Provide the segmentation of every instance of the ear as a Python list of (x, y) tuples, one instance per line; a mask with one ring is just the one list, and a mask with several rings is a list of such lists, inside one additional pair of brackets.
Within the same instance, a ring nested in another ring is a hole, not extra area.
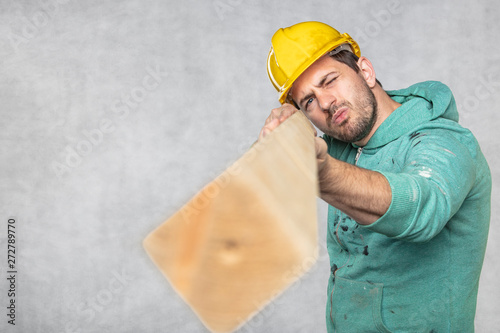
[(362, 56), (363, 57), (360, 57), (357, 63), (359, 68), (360, 68), (360, 73), (365, 80), (367, 84), (370, 88), (374, 88), (376, 84), (376, 76), (372, 64), (367, 58)]

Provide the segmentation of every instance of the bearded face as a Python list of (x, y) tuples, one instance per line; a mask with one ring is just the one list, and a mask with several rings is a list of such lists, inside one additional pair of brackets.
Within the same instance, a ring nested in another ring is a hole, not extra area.
[[(324, 133), (341, 141), (348, 142), (358, 142), (367, 136), (373, 128), (377, 118), (377, 103), (373, 93), (364, 81), (356, 89), (355, 95), (352, 102), (345, 101), (336, 106), (332, 106), (328, 113), (326, 121), (327, 128), (320, 128)], [(346, 112), (345, 116), (341, 114), (336, 114), (336, 112)]]
[(346, 65), (325, 56), (309, 67), (296, 81), (291, 91), (291, 96), (295, 102), (311, 121), (317, 127), (326, 134), (332, 137), (345, 142), (359, 142), (370, 134), (377, 120), (377, 101), (372, 91), (360, 73), (358, 73)]

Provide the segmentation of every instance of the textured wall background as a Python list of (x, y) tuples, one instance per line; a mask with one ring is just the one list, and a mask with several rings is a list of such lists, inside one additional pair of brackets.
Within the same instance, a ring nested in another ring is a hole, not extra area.
[[(461, 123), (476, 133), (490, 164), (494, 179), (493, 203), (499, 203), (499, 142), (498, 138), (500, 90), (500, 8), (494, 0), (461, 1), (366, 1), (309, 1), (219, 0), (211, 1), (109, 0), (36, 0), (0, 1), (0, 159), (0, 270), (0, 332), (205, 332), (204, 327), (149, 260), (140, 244), (144, 237), (178, 209), (204, 185), (236, 159), (252, 144), (271, 108), (277, 107), (277, 96), (267, 78), (265, 61), (274, 30), (305, 20), (323, 20), (358, 40), (363, 54), (371, 59), (386, 89), (402, 88), (421, 80), (440, 80), (451, 86), (460, 107)], [(318, 201), (321, 246), (320, 261), (306, 276), (249, 322), (240, 332), (325, 332), (324, 315), (326, 283), (329, 269), (325, 248), (326, 205)], [(498, 286), (500, 221), (498, 205), (494, 204), (489, 242), (480, 287), (476, 321), (477, 332), (498, 332), (500, 291)], [(16, 219), (16, 326), (8, 325), (7, 223), (10, 216)]]

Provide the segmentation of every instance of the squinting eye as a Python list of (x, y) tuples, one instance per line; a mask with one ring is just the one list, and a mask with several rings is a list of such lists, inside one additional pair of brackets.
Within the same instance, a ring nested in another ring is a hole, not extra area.
[(328, 86), (334, 82), (337, 78), (338, 77), (335, 77), (333, 78), (325, 84), (327, 85), (325, 86)]
[(308, 106), (313, 102), (314, 98), (310, 98), (306, 103), (306, 110)]

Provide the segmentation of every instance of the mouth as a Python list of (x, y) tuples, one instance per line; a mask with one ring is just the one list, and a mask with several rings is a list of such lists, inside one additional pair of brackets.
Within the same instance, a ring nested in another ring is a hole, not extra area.
[(347, 118), (348, 112), (349, 111), (348, 107), (344, 106), (344, 107), (339, 108), (332, 117), (332, 121), (331, 119), (332, 124), (339, 125)]

